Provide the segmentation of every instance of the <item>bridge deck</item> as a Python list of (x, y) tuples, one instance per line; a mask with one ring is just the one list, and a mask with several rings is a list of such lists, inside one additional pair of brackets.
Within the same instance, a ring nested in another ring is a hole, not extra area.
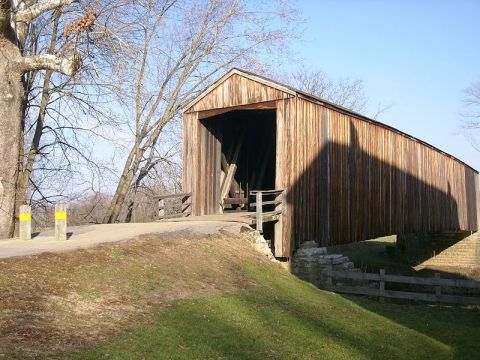
[[(171, 218), (157, 221), (181, 222), (200, 221), (218, 221), (237, 222), (244, 223), (248, 225), (256, 225), (255, 212), (237, 211), (233, 211), (231, 212), (226, 212), (222, 214), (211, 215), (193, 216), (175, 218)], [(270, 222), (279, 220), (279, 215), (264, 215), (263, 218), (263, 222)]]

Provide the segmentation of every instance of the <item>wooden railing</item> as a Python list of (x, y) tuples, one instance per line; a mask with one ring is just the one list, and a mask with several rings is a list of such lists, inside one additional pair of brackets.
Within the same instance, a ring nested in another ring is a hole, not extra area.
[[(192, 211), (191, 210), (191, 193), (178, 193), (176, 194), (170, 194), (155, 196), (154, 198), (158, 199), (158, 220), (173, 218), (184, 217), (191, 215)], [(178, 198), (177, 203), (166, 204), (165, 200), (173, 200)]]
[[(250, 196), (254, 197), (255, 201), (250, 203), (249, 208), (255, 208), (255, 214), (251, 215), (254, 216), (256, 220), (256, 227), (259, 232), (263, 233), (263, 222), (265, 217), (272, 216), (280, 216), (284, 214), (285, 195), (285, 191), (282, 189), (277, 189), (273, 190), (254, 190), (250, 191)], [(274, 210), (264, 211), (264, 207), (268, 206)]]
[[(436, 273), (434, 278), (430, 277), (418, 277), (386, 274), (384, 269), (380, 269), (380, 273), (363, 273), (348, 271), (334, 271), (331, 264), (327, 269), (326, 289), (342, 293), (377, 296), (382, 300), (386, 297), (400, 299), (417, 300), (431, 302), (438, 302), (455, 304), (474, 305), (480, 305), (480, 295), (474, 296), (452, 295), (452, 290), (465, 289), (473, 289), (480, 290), (480, 281), (446, 278), (441, 278), (440, 274)], [(385, 289), (385, 283), (397, 283), (429, 286), (433, 287), (433, 293), (423, 292), (389, 290)], [(349, 286), (335, 283), (339, 279), (344, 279), (368, 282), (369, 281), (378, 282), (378, 288), (373, 288), (365, 285), (357, 286)], [(447, 293), (442, 293), (442, 289), (447, 290), (451, 290)]]

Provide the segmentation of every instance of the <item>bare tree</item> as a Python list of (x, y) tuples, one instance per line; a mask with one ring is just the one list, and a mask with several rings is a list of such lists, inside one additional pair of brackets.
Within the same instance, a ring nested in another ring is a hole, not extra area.
[(461, 113), (462, 117), (461, 126), (461, 130), (467, 139), (477, 151), (480, 151), (480, 145), (477, 138), (478, 134), (477, 133), (480, 129), (480, 80), (479, 82), (474, 83), (465, 90), (465, 95), (464, 100), (465, 110)]
[(365, 111), (367, 103), (363, 82), (361, 79), (342, 78), (335, 81), (323, 71), (316, 69), (307, 69), (303, 67), (291, 73), (291, 81), (294, 86), (305, 92), (334, 103), (357, 112), (361, 112)]
[(52, 70), (40, 71), (30, 71), (26, 76), (25, 114), (23, 124), (24, 152), (20, 151), (19, 162), (19, 172), (16, 188), (16, 212), (22, 203), (33, 203), (38, 207), (40, 202), (51, 202), (59, 199), (66, 201), (65, 189), (75, 180), (77, 187), (82, 185), (78, 181), (85, 183), (86, 187), (93, 188), (89, 174), (93, 171), (98, 179), (108, 173), (109, 167), (103, 165), (93, 153), (95, 143), (101, 141), (114, 141), (113, 130), (107, 133), (107, 129), (118, 124), (106, 111), (114, 84), (99, 82), (99, 73), (109, 72), (120, 46), (119, 41), (111, 34), (119, 35), (119, 30), (112, 21), (117, 8), (124, 5), (118, 1), (103, 1), (101, 6), (96, 0), (82, 2), (80, 6), (74, 9), (57, 9), (38, 18), (34, 26), (29, 27), (23, 54), (35, 55), (39, 53), (63, 53), (73, 37), (76, 49), (82, 58), (82, 65), (75, 79), (57, 75)]
[[(336, 104), (359, 113), (366, 113), (368, 102), (368, 98), (365, 93), (363, 80), (347, 77), (334, 80), (322, 70), (314, 69), (308, 69), (303, 67), (293, 72), (289, 77), (284, 80), (291, 83), (297, 88), (305, 92), (316, 96), (322, 99)], [(373, 119), (377, 120), (393, 107), (392, 103), (382, 104), (384, 103), (378, 103), (374, 113), (368, 115)]]
[(281, 48), (286, 38), (291, 36), (292, 32), (286, 29), (286, 24), (294, 25), (287, 20), (291, 9), (285, 10), (285, 3), (280, 1), (218, 0), (163, 0), (159, 1), (145, 0), (132, 3), (129, 13), (134, 36), (127, 40), (134, 51), (128, 65), (119, 71), (124, 79), (134, 79), (124, 84), (126, 90), (122, 96), (129, 118), (132, 141), (114, 196), (104, 218), (105, 223), (118, 221), (130, 190), (138, 188), (147, 175), (161, 163), (163, 156), (158, 150), (162, 132), (184, 105), (203, 88), (207, 86), (217, 74), (234, 65), (242, 65), (251, 69), (260, 66), (259, 58), (266, 52), (274, 52)]
[(35, 20), (47, 12), (72, 4), (75, 0), (0, 0), (0, 130), (0, 174), (2, 174), (3, 195), (0, 201), (0, 238), (9, 236), (12, 232), (14, 226), (15, 188), (17, 180), (17, 162), (21, 148), (22, 126), (24, 112), (25, 74), (31, 71), (48, 70), (73, 77), (81, 65), (81, 57), (73, 47), (65, 50), (62, 54), (38, 54), (26, 57), (23, 51), (28, 30)]
[(480, 128), (480, 81), (473, 84), (465, 90), (465, 94), (464, 103), (467, 111), (462, 114), (465, 119), (467, 123), (476, 128)]

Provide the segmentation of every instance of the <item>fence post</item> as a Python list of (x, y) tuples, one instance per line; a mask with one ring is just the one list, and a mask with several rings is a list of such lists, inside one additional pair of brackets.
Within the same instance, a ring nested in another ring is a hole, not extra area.
[(165, 199), (161, 198), (160, 200), (159, 198), (159, 210), (158, 215), (159, 219), (163, 219), (163, 218), (165, 215)]
[(261, 233), (263, 233), (263, 217), (262, 213), (263, 207), (262, 193), (263, 192), (259, 191), (256, 194), (256, 226), (257, 230)]
[(67, 240), (67, 215), (66, 208), (65, 204), (61, 203), (59, 203), (55, 205), (55, 239), (58, 240), (63, 241)]
[(440, 278), (440, 273), (435, 273), (435, 279), (437, 280), (437, 284), (439, 285), (435, 285), (435, 295), (438, 299), (441, 295), (441, 291)]
[(31, 240), (31, 207), (28, 205), (21, 205), (19, 211), (19, 236), (21, 240)]
[[(385, 269), (380, 269), (380, 282), (379, 286), (380, 294), (383, 295), (385, 291)], [(385, 300), (384, 296), (380, 296), (379, 299), (379, 301), (383, 303)]]

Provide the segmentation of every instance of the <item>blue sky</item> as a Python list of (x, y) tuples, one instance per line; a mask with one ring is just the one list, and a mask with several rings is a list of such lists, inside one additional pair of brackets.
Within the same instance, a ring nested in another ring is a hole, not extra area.
[(426, 141), (459, 158), (475, 168), (480, 170), (480, 154), (458, 133), (463, 105), (464, 89), (474, 81), (480, 81), (480, 0), (396, 0), (300, 0), (302, 14), (306, 21), (304, 39), (294, 49), (307, 68), (320, 68), (333, 77), (351, 77), (363, 79), (369, 102), (368, 116), (374, 112), (379, 103), (394, 105), (379, 120)]

